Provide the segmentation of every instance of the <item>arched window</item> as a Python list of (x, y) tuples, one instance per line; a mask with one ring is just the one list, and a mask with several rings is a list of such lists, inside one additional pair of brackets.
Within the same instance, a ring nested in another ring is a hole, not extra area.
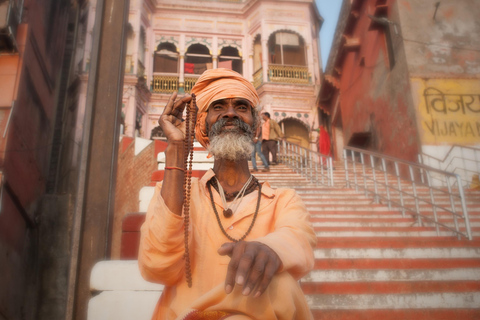
[(224, 67), (235, 71), (241, 74), (243, 73), (243, 64), (242, 59), (239, 54), (238, 49), (229, 46), (222, 48), (222, 49), (220, 53), (218, 66), (219, 68)]
[(262, 53), (261, 36), (259, 35), (257, 35), (254, 42), (254, 50), (253, 58), (254, 68), (254, 72), (255, 72), (262, 68)]
[(179, 73), (179, 65), (178, 61), (179, 55), (176, 47), (174, 44), (165, 42), (167, 43), (162, 43), (158, 45), (157, 49), (154, 55), (154, 72), (161, 73)]
[(306, 54), (304, 41), (301, 37), (296, 34), (292, 32), (285, 31), (281, 31), (275, 33), (271, 35), (268, 42), (269, 56), (269, 63), (283, 65), (306, 66)]
[(139, 43), (138, 60), (139, 62), (137, 71), (137, 75), (140, 76), (144, 76), (145, 74), (145, 62), (146, 42), (146, 35), (145, 31), (142, 26), (140, 32)]
[(212, 68), (212, 58), (209, 49), (205, 45), (199, 44), (192, 44), (188, 49), (185, 55), (185, 66), (184, 73), (189, 74), (202, 74), (206, 70)]

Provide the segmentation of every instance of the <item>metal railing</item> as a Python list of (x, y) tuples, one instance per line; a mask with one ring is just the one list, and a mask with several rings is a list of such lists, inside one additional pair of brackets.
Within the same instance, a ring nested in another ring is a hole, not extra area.
[(172, 93), (178, 91), (179, 85), (179, 78), (178, 74), (165, 74), (155, 73), (152, 80), (151, 87), (151, 91), (154, 93)]
[[(421, 153), (417, 156), (420, 163), (442, 170), (459, 174), (463, 183), (464, 187), (471, 183), (473, 176), (480, 174), (480, 148), (458, 145), (454, 144), (442, 159), (436, 157), (425, 153)], [(441, 184), (442, 181), (435, 176), (431, 177), (437, 184)]]
[[(440, 234), (440, 228), (444, 228), (456, 234), (459, 238), (464, 237), (471, 240), (472, 236), (464, 191), (458, 174), (452, 173), (377, 153), (351, 147), (344, 147), (345, 173), (347, 187), (353, 187), (357, 192), (363, 191), (367, 197), (370, 196), (374, 198), (375, 203), (386, 203), (390, 209), (394, 207), (400, 208), (403, 216), (407, 213), (415, 217), (419, 225), (434, 224), (438, 236)], [(446, 187), (438, 187), (433, 184), (431, 178), (433, 174), (443, 177)], [(457, 188), (452, 187), (456, 184)]]
[(322, 185), (333, 186), (333, 162), (332, 158), (293, 143), (283, 140), (278, 145), (279, 148), (278, 157), (280, 161), (291, 168), (298, 173), (305, 177), (312, 182), (318, 185)]
[(256, 88), (260, 87), (263, 83), (263, 68), (261, 68), (255, 72), (253, 76), (253, 84), (255, 88)]
[(191, 90), (200, 76), (201, 75), (189, 75), (184, 77), (184, 89), (186, 93), (190, 93)]

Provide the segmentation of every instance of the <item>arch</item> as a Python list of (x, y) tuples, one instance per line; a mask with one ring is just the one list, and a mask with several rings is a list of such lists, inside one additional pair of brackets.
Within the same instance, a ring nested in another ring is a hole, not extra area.
[(208, 69), (210, 64), (212, 64), (212, 57), (209, 49), (206, 45), (199, 43), (192, 43), (187, 49), (185, 55), (185, 73), (196, 74), (201, 74), (207, 69)]
[[(230, 46), (225, 46), (220, 50), (219, 59), (219, 67), (222, 67), (224, 63), (225, 64), (230, 64), (230, 68), (235, 71), (241, 74), (243, 74), (243, 62), (241, 57), (240, 56), (239, 51), (237, 48)], [(228, 66), (224, 66), (227, 67), (228, 69)]]
[(284, 131), (285, 137), (287, 141), (298, 144), (306, 148), (310, 148), (310, 139), (309, 141), (310, 130), (309, 126), (304, 122), (302, 120), (291, 117), (283, 118), (279, 123)]
[(307, 66), (306, 44), (303, 36), (296, 31), (285, 29), (280, 29), (270, 34), (267, 41), (269, 63), (273, 64), (284, 65)]
[(179, 56), (177, 47), (173, 43), (169, 42), (161, 42), (157, 47), (154, 53), (154, 57), (153, 72), (168, 73), (179, 73)]
[(202, 45), (208, 48), (210, 56), (212, 53), (212, 45), (211, 40), (210, 38), (210, 42), (208, 38), (198, 38), (188, 37), (185, 41), (185, 48), (189, 48), (190, 47), (193, 45)]
[(138, 60), (143, 64), (141, 65), (145, 65), (145, 61), (146, 45), (146, 33), (143, 27), (143, 25), (140, 29), (139, 39), (139, 43)]
[(262, 35), (258, 34), (254, 37), (252, 46), (253, 50), (253, 57), (254, 73), (261, 69), (262, 67), (262, 51), (261, 36)]

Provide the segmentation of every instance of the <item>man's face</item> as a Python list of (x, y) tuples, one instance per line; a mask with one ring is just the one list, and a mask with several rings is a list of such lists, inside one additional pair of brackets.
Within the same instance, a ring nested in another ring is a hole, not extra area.
[(235, 161), (249, 158), (253, 150), (252, 140), (255, 120), (252, 113), (252, 108), (249, 102), (244, 99), (233, 98), (218, 100), (211, 104), (208, 110), (206, 121), (206, 126), (210, 140), (209, 151), (218, 159), (225, 159)]
[(226, 122), (221, 130), (226, 130), (235, 129), (235, 124), (233, 123), (235, 119), (238, 119), (245, 123), (249, 126), (252, 127), (254, 121), (252, 113), (252, 107), (249, 101), (245, 99), (239, 98), (231, 98), (227, 99), (222, 99), (214, 101), (209, 107), (207, 116), (206, 120), (207, 128), (210, 130), (216, 122), (223, 118)]
[(269, 119), (265, 114), (262, 114), (262, 118), (265, 122), (266, 121)]

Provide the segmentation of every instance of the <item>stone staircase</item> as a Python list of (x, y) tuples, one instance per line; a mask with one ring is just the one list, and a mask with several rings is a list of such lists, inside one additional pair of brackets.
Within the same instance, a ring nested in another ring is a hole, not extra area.
[[(448, 231), (441, 231), (439, 236), (431, 225), (419, 225), (417, 220), (407, 214), (404, 218), (398, 209), (389, 209), (385, 204), (376, 204), (369, 198), (346, 187), (343, 165), (337, 164), (334, 173), (334, 187), (318, 187), (283, 165), (272, 166), (270, 172), (258, 172), (254, 175), (261, 181), (269, 181), (272, 186), (295, 188), (303, 199), (311, 215), (311, 219), (318, 237), (318, 243), (315, 253), (316, 260), (314, 270), (300, 281), (306, 295), (315, 319), (436, 319), (480, 319), (480, 191), (467, 191), (468, 205), (474, 241), (460, 240)], [(134, 261), (100, 262), (92, 272), (92, 291), (103, 291), (94, 302), (101, 315), (95, 318), (95, 312), (89, 313), (89, 319), (128, 319), (121, 315), (136, 313), (131, 308), (138, 308), (140, 313), (147, 314), (154, 307), (145, 305), (157, 299), (162, 288), (138, 281), (138, 270)], [(136, 306), (127, 306), (125, 297), (119, 298), (119, 291), (129, 291), (133, 292)], [(136, 214), (130, 224), (138, 227), (143, 214)], [(119, 284), (117, 278), (129, 278), (133, 273), (135, 281)], [(114, 310), (108, 314), (106, 306), (116, 302)], [(113, 297), (102, 295), (108, 290), (117, 294)], [(145, 300), (139, 298), (143, 293)], [(419, 193), (428, 191), (419, 189)]]
[[(285, 186), (294, 187), (302, 197), (311, 214), (311, 219), (318, 237), (318, 244), (315, 252), (316, 262), (314, 271), (300, 281), (316, 319), (480, 319), (480, 231), (480, 192), (467, 192), (468, 204), (474, 240), (459, 240), (450, 232), (442, 231), (438, 237), (435, 228), (428, 226), (418, 226), (417, 220), (408, 215), (404, 218), (399, 210), (389, 210), (387, 206), (373, 203), (372, 199), (345, 187), (345, 176), (342, 167), (337, 165), (334, 172), (335, 188), (315, 187), (282, 165), (273, 167), (270, 173), (257, 173), (258, 180), (268, 180), (274, 187)], [(420, 188), (418, 192), (428, 192)]]

